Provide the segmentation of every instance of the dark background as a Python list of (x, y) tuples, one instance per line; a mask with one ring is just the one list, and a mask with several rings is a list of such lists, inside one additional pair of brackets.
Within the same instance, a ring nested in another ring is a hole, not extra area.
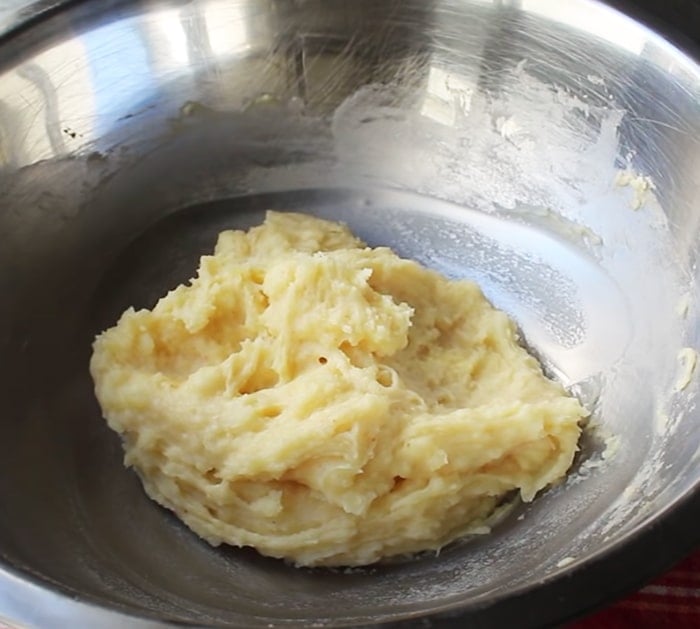
[[(608, 4), (617, 7), (655, 29), (660, 31), (673, 41), (681, 45), (690, 38), (694, 40), (696, 47), (700, 48), (700, 0), (608, 0)], [(695, 50), (696, 58), (700, 50)]]

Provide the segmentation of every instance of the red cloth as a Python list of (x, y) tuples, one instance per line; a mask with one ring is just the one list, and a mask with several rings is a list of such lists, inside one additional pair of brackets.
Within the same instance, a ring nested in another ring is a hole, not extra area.
[(695, 629), (700, 628), (700, 550), (678, 564), (672, 569), (632, 595), (617, 602), (605, 609), (568, 625), (567, 629)]
[[(609, 607), (580, 620), (566, 625), (568, 629), (698, 629), (700, 625), (700, 550), (681, 562), (668, 572), (632, 595), (613, 604)], [(0, 629), (14, 629), (5, 625), (0, 620)]]

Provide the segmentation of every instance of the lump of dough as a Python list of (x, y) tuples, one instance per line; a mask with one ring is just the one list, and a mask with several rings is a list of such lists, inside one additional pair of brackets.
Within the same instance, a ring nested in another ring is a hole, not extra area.
[(97, 336), (90, 365), (98, 399), (109, 425), (123, 437), (125, 464), (136, 469), (150, 498), (171, 510), (208, 543), (255, 547), (263, 554), (287, 559), (299, 565), (364, 565), (385, 557), (441, 547), (484, 521), (508, 492), (518, 491), (525, 501), (566, 474), (576, 450), (584, 408), (559, 385), (544, 377), (538, 363), (519, 344), (515, 327), (505, 314), (490, 306), (475, 283), (447, 279), (384, 248), (369, 249), (342, 225), (299, 214), (268, 212), (265, 223), (246, 232), (221, 232), (213, 255), (202, 257), (197, 277), (164, 296), (152, 310), (126, 310), (116, 326)]

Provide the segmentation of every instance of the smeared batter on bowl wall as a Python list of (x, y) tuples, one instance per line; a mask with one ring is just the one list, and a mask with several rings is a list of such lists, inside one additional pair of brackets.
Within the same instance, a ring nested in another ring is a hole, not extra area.
[(491, 307), (475, 283), (447, 279), (384, 248), (369, 249), (343, 225), (299, 214), (268, 212), (265, 223), (248, 231), (222, 231), (213, 255), (202, 257), (197, 277), (164, 296), (152, 310), (127, 310), (116, 325), (96, 338), (90, 367), (99, 401), (109, 425), (123, 437), (125, 464), (136, 469), (149, 496), (171, 510), (208, 543), (255, 547), (263, 554), (287, 559), (299, 565), (364, 565), (391, 556), (441, 547), (482, 524), (506, 494), (517, 489), (525, 501), (566, 474), (576, 450), (584, 408), (558, 384), (546, 378), (536, 360), (519, 345), (516, 328), (505, 314)]

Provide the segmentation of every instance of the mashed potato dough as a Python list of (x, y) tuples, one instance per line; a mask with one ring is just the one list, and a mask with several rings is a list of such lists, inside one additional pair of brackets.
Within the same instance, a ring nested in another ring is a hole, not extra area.
[(566, 474), (576, 450), (584, 408), (559, 385), (545, 378), (536, 360), (519, 345), (515, 327), (505, 314), (493, 308), (472, 281), (451, 281), (413, 261), (402, 259), (387, 248), (368, 248), (342, 225), (300, 214), (268, 212), (265, 223), (248, 231), (221, 232), (214, 254), (202, 257), (197, 277), (164, 296), (152, 310), (127, 310), (115, 326), (96, 338), (91, 364), (98, 399), (109, 425), (123, 437), (126, 464), (137, 471), (149, 496), (172, 511), (208, 543), (256, 547), (262, 554), (285, 558), (299, 565), (364, 565), (385, 557), (441, 547), (483, 522), (508, 493), (516, 489), (525, 501)]

